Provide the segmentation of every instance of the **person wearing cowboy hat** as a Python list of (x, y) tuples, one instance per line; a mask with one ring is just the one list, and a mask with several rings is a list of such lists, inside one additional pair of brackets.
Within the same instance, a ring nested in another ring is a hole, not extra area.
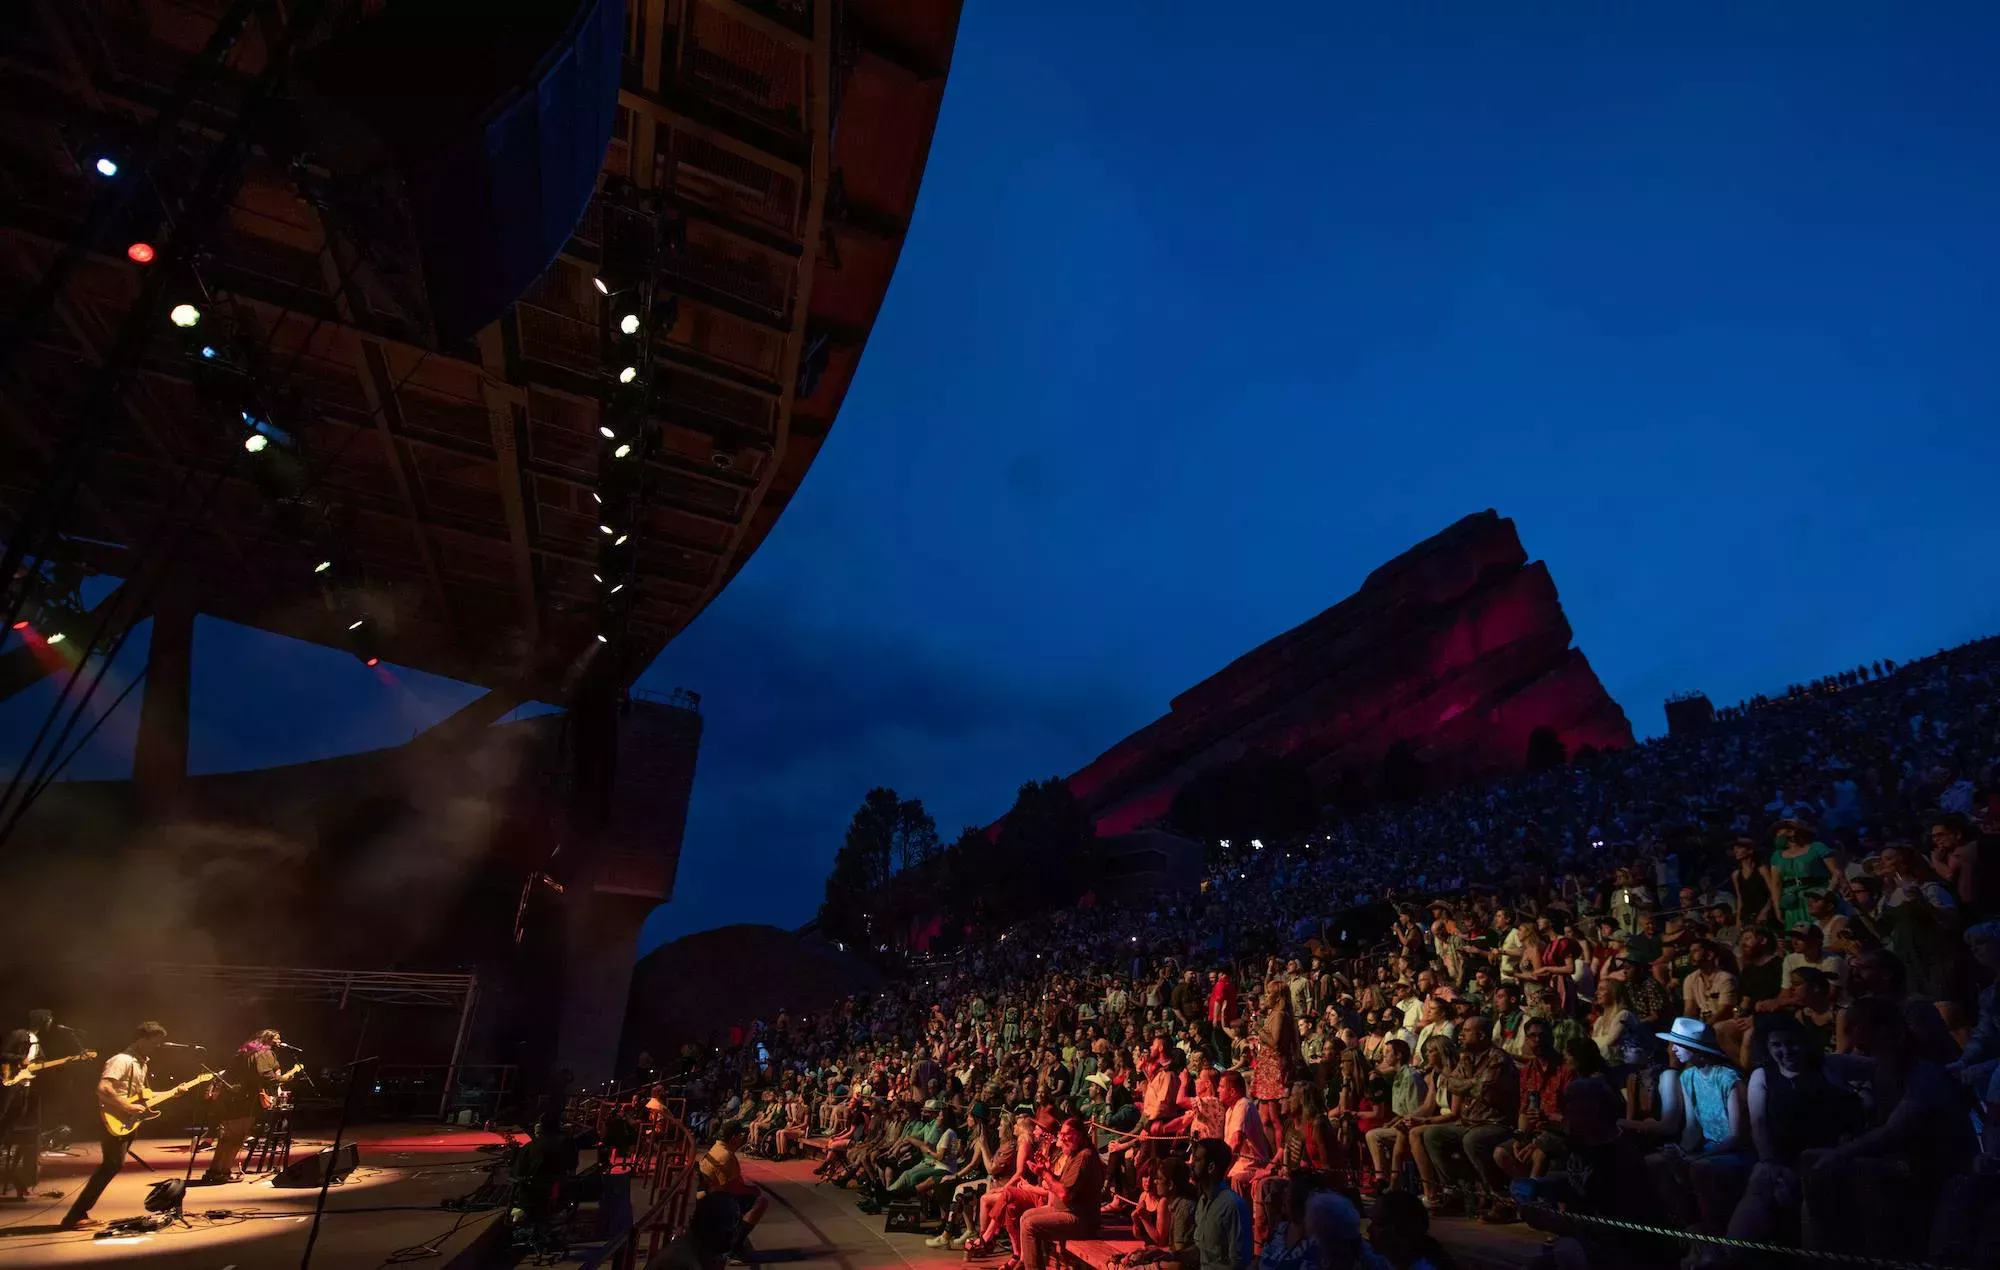
[(1676, 1017), (1669, 1031), (1656, 1033), (1678, 1065), (1677, 1102), (1669, 1111), (1679, 1113), (1680, 1140), (1665, 1146), (1647, 1159), (1668, 1184), (1662, 1191), (1672, 1199), (1692, 1193), (1695, 1203), (1695, 1227), (1704, 1233), (1721, 1234), (1748, 1179), (1756, 1155), (1751, 1147), (1746, 1089), (1743, 1079), (1719, 1044), (1712, 1026), (1698, 1018)]

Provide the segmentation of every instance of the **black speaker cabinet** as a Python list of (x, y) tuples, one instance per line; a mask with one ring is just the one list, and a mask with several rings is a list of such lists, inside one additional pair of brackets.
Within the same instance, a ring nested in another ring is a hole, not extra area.
[(339, 1182), (359, 1166), (358, 1147), (350, 1142), (339, 1147), (337, 1155), (332, 1148), (323, 1149), (315, 1154), (296, 1159), (273, 1177), (273, 1187), (296, 1188), (318, 1187), (326, 1183), (328, 1167), (332, 1169), (332, 1181)]

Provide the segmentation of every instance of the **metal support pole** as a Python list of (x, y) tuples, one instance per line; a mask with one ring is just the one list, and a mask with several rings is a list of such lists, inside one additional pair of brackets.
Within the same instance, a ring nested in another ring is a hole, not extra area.
[(438, 1114), (441, 1122), (446, 1119), (462, 1055), (467, 1039), (477, 991), (477, 977), (476, 972), (467, 984), (458, 1027), (451, 1056), (449, 1062)]

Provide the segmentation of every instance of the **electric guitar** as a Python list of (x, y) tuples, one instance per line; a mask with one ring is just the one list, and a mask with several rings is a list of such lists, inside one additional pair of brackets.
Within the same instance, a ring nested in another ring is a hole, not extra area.
[(5, 1076), (0, 1078), (0, 1087), (15, 1087), (38, 1073), (58, 1068), (70, 1063), (97, 1058), (97, 1051), (87, 1050), (78, 1054), (23, 1064), (18, 1068), (5, 1069)]
[(161, 1091), (147, 1091), (142, 1100), (146, 1107), (139, 1114), (129, 1116), (121, 1110), (106, 1108), (101, 1109), (104, 1126), (108, 1132), (117, 1137), (129, 1137), (147, 1121), (156, 1118), (161, 1114), (157, 1106), (215, 1079), (212, 1073), (204, 1073), (169, 1089)]
[[(274, 1093), (259, 1090), (259, 1100), (262, 1110), (271, 1110), (277, 1105), (280, 1098), (284, 1096), (284, 1090)], [(276, 1075), (273, 1079), (275, 1084), (284, 1085), (297, 1076), (305, 1068), (302, 1062), (287, 1070)]]

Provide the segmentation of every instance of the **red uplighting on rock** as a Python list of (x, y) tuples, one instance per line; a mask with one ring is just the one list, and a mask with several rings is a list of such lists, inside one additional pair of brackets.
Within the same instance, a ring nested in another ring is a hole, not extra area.
[(129, 259), (136, 263), (145, 264), (152, 262), (155, 257), (155, 249), (148, 243), (140, 241), (128, 245), (127, 254)]

